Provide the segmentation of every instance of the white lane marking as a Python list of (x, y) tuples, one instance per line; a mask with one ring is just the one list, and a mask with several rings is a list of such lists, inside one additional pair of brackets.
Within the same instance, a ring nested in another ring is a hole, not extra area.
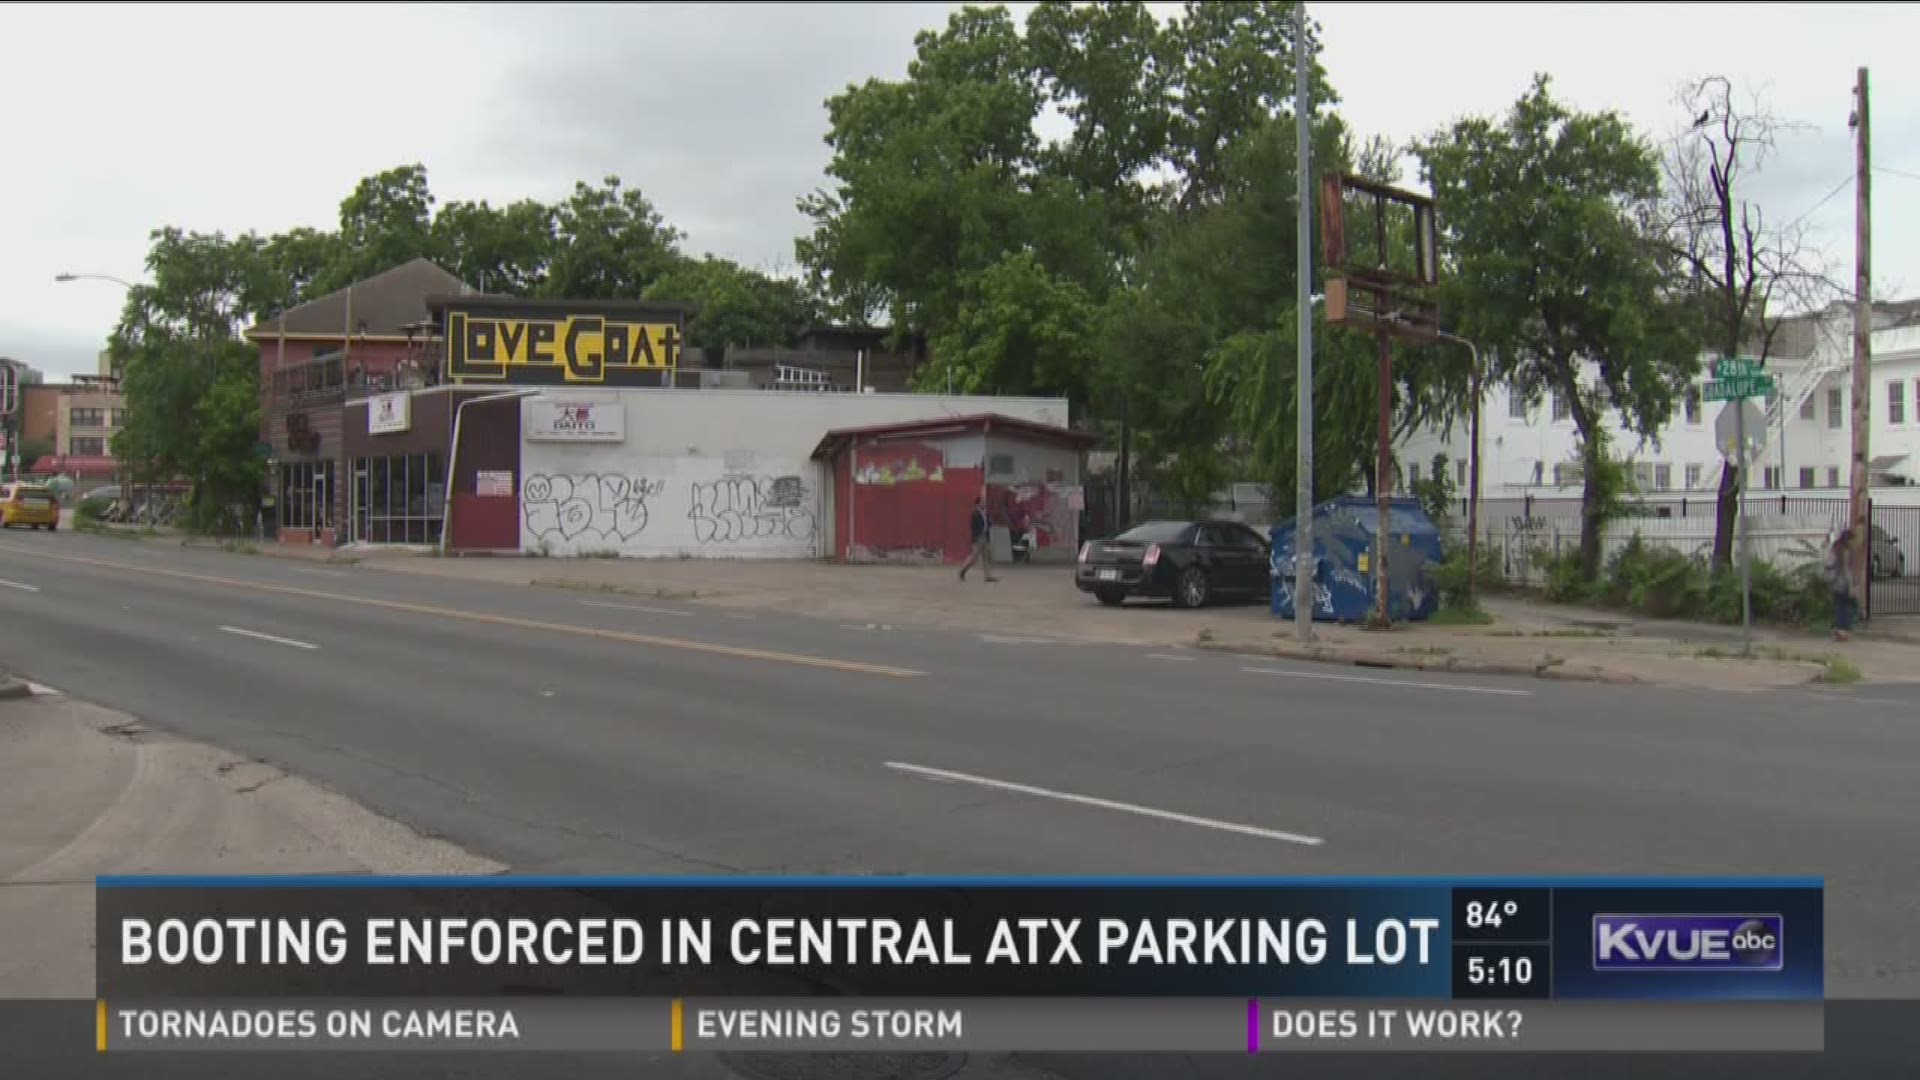
[(55, 688), (34, 682), (28, 681), (26, 684), (30, 690), (34, 695), (45, 696), (60, 696), (63, 692)]
[(627, 604), (586, 601), (579, 601), (584, 606), (608, 609), (626, 610), (657, 614), (680, 616), (690, 616), (695, 613), (689, 611)]
[(1399, 687), (1516, 696), (1533, 696), (1533, 690), (1470, 686), (1332, 674), (1328, 673), (1313, 673), (1279, 669), (1251, 667), (1242, 667), (1242, 672), (1361, 683)]
[(326, 570), (314, 568), (294, 567), (293, 572), (316, 576), (333, 577), (339, 577), (346, 576), (342, 571)]
[(1188, 662), (1192, 661), (1194, 657), (1160, 653), (1149, 653), (1145, 655), (1147, 659)]
[(729, 613), (727, 617), (735, 619), (746, 620), (752, 620), (756, 619), (756, 615), (744, 613)]
[(39, 592), (40, 590), (37, 586), (5, 580), (0, 580), (0, 586), (8, 587), (18, 590), (30, 592)]
[(1321, 845), (1325, 841), (1320, 838), (1154, 808), (1145, 806), (902, 762), (884, 762), (887, 768), (935, 780), (962, 783), (1033, 796), (1260, 838), (1312, 846)]
[(231, 626), (219, 626), (219, 630), (230, 633), (288, 646), (311, 650), (319, 649), (318, 645), (264, 633)]
[(840, 628), (844, 630), (859, 632), (891, 631), (895, 628), (891, 624), (870, 623), (866, 624), (842, 624)]
[(984, 633), (979, 635), (979, 639), (984, 643), (1013, 645), (1026, 644), (1045, 644), (1066, 643), (1061, 639)]

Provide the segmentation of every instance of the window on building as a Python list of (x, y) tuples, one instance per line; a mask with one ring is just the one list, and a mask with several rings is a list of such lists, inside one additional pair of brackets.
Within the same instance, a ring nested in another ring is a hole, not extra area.
[(98, 408), (75, 407), (69, 409), (69, 425), (75, 427), (104, 427), (105, 410)]
[(1905, 385), (1903, 381), (1896, 380), (1887, 383), (1888, 398), (1887, 407), (1887, 419), (1889, 424), (1904, 424), (1905, 402)]
[(1690, 490), (1697, 489), (1700, 485), (1704, 467), (1698, 463), (1690, 463), (1685, 466), (1685, 487)]
[(1763, 488), (1770, 490), (1777, 490), (1781, 485), (1781, 466), (1766, 466), (1763, 472)]
[(1808, 421), (1816, 420), (1817, 400), (1812, 394), (1807, 395), (1800, 404), (1799, 413), (1800, 419)]
[(1816, 487), (1816, 471), (1814, 467), (1807, 466), (1799, 468), (1799, 487), (1803, 489), (1810, 489)]
[(1527, 419), (1530, 412), (1529, 403), (1525, 395), (1516, 388), (1509, 388), (1509, 417), (1516, 419)]
[(1654, 485), (1657, 490), (1670, 490), (1672, 486), (1672, 468), (1670, 464), (1660, 463), (1654, 467)]
[(1015, 470), (1013, 454), (992, 454), (988, 460), (988, 476), (993, 477), (1003, 477), (1012, 476)]
[(73, 437), (69, 439), (69, 454), (76, 456), (84, 456), (99, 457), (107, 455), (107, 441), (104, 437), (93, 436), (89, 437)]
[(353, 540), (376, 543), (438, 544), (445, 515), (446, 486), (441, 460), (438, 454), (356, 458), (353, 465), (352, 514)]
[(1684, 399), (1685, 421), (1691, 425), (1699, 425), (1702, 421), (1702, 403), (1699, 388), (1690, 387), (1685, 392)]
[(125, 426), (127, 422), (128, 411), (125, 409), (113, 409), (111, 412), (111, 425), (116, 428), (121, 428)]
[(1544, 462), (1537, 460), (1533, 463), (1532, 480), (1532, 485), (1539, 486), (1543, 484), (1544, 470)]
[(1844, 402), (1843, 391), (1839, 387), (1827, 390), (1828, 421), (1827, 426), (1830, 430), (1843, 428)]
[(331, 522), (333, 487), (333, 461), (292, 461), (283, 463), (280, 472), (279, 522), (282, 528), (301, 529), (326, 528)]
[(1640, 490), (1644, 491), (1651, 487), (1653, 480), (1653, 471), (1652, 464), (1647, 462), (1634, 462), (1632, 468), (1632, 473), (1635, 486)]
[(1831, 488), (1836, 488), (1841, 486), (1840, 475), (1840, 469), (1836, 466), (1829, 466), (1827, 469), (1827, 486)]
[(1561, 392), (1555, 391), (1552, 396), (1552, 418), (1556, 421), (1567, 420), (1570, 416), (1570, 409), (1568, 401)]
[(1421, 471), (1420, 466), (1417, 462), (1409, 463), (1407, 477), (1409, 489), (1419, 484), (1421, 477)]
[(1579, 467), (1573, 463), (1563, 462), (1557, 462), (1554, 466), (1554, 487), (1565, 487), (1572, 486), (1580, 482), (1581, 477)]
[(1469, 463), (1465, 460), (1456, 461), (1456, 484), (1462, 487), (1466, 486), (1469, 480), (1468, 471)]

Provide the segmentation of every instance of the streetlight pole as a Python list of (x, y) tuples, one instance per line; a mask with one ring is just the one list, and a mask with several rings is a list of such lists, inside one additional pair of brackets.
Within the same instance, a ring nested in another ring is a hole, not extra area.
[(1293, 599), (1296, 637), (1302, 644), (1312, 641), (1313, 610), (1318, 598), (1313, 581), (1316, 561), (1313, 537), (1313, 435), (1312, 410), (1313, 390), (1311, 274), (1311, 235), (1312, 215), (1310, 99), (1304, 2), (1295, 2), (1293, 14), (1295, 86), (1294, 104), (1297, 150), (1297, 329), (1296, 414), (1296, 500)]
[(1470, 426), (1468, 517), (1468, 560), (1467, 599), (1470, 607), (1477, 601), (1477, 543), (1480, 488), (1482, 367), (1477, 345), (1464, 337), (1440, 330), (1438, 337), (1442, 340), (1465, 346), (1471, 353), (1470, 388)]
[[(58, 283), (70, 283), (83, 280), (92, 280), (103, 281), (119, 285), (130, 293), (136, 287), (135, 283), (113, 275), (90, 273), (76, 273), (68, 271), (57, 274), (54, 280)], [(132, 498), (132, 475), (130, 467), (120, 476), (122, 501), (128, 506), (131, 514)], [(108, 447), (110, 455), (112, 451), (110, 440)]]

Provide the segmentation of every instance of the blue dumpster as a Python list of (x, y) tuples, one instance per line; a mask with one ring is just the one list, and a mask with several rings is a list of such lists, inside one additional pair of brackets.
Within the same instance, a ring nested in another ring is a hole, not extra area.
[[(1313, 617), (1316, 621), (1365, 622), (1376, 608), (1372, 554), (1375, 533), (1379, 525), (1378, 503), (1369, 497), (1349, 496), (1327, 501), (1314, 508), (1313, 539), (1316, 594)], [(1414, 498), (1390, 499), (1388, 550), (1389, 616), (1395, 620), (1425, 620), (1439, 607), (1438, 591), (1432, 579), (1432, 565), (1443, 559), (1440, 532)], [(1293, 593), (1294, 581), (1295, 521), (1271, 527), (1272, 613), (1281, 619), (1294, 619)]]

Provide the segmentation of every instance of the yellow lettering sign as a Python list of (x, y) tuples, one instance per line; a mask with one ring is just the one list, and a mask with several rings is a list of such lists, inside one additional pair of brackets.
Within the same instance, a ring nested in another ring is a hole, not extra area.
[[(672, 323), (626, 322), (595, 315), (577, 315), (551, 319), (497, 318), (450, 310), (447, 316), (446, 372), (449, 382), (481, 381), (537, 384), (618, 385), (642, 382), (638, 377), (676, 368), (682, 342), (680, 328)], [(644, 379), (644, 384), (658, 384), (656, 376)]]

